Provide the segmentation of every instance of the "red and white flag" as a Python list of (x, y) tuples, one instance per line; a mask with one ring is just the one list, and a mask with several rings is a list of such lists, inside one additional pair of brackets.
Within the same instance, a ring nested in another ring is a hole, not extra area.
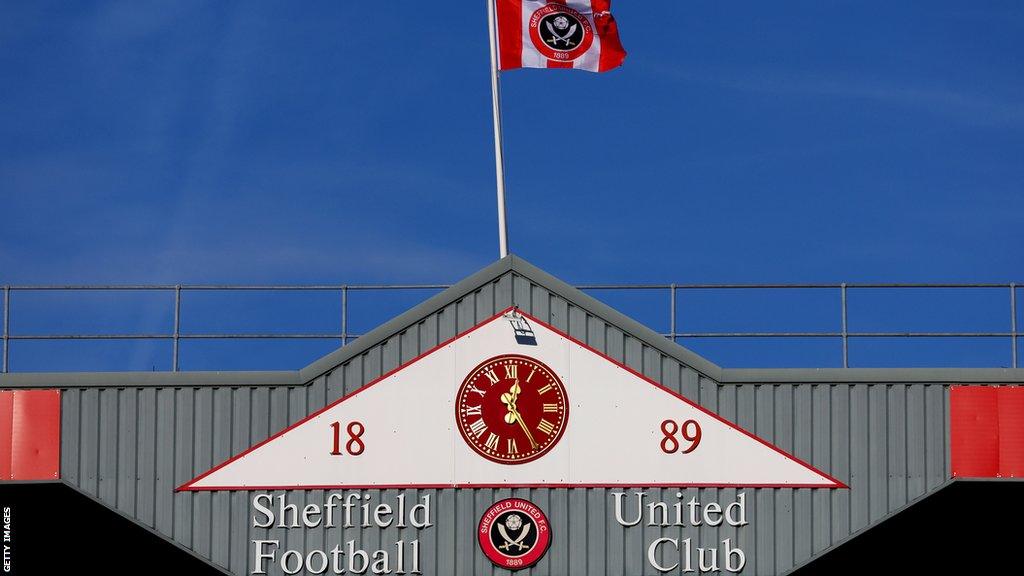
[(620, 42), (616, 23), (610, 12), (610, 0), (497, 0), (498, 40), (500, 48), (499, 69), (506, 70), (525, 67), (532, 68), (573, 68), (597, 72), (603, 72), (620, 66), (627, 55)]

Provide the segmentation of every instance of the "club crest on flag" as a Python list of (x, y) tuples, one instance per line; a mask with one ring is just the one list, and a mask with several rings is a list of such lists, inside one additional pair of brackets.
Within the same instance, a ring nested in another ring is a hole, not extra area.
[(535, 11), (531, 16), (529, 22), (529, 34), (535, 48), (549, 59), (559, 61), (573, 61), (588, 51), (593, 43), (594, 35), (590, 21), (577, 11), (563, 4), (548, 4)]
[(610, 0), (494, 0), (496, 8), (498, 65), (499, 71), (520, 68), (568, 68), (599, 72), (611, 70), (621, 65), (627, 55), (619, 39), (617, 24), (610, 11)]

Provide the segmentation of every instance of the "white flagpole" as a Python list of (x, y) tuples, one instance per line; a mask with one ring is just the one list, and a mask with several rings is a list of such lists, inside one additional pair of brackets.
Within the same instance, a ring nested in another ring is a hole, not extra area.
[(500, 258), (503, 258), (508, 255), (508, 239), (506, 218), (505, 186), (500, 94), (500, 90), (497, 49), (498, 45), (495, 6), (496, 0), (487, 0), (488, 6), (488, 18), (490, 42), (491, 76), (493, 116), (494, 126), (496, 174), (497, 186), (497, 198)]

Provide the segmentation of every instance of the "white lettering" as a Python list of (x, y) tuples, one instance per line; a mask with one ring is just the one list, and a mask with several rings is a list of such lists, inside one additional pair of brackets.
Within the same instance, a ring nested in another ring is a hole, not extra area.
[(348, 570), (353, 573), (358, 574), (364, 573), (369, 568), (369, 556), (364, 550), (356, 550), (354, 540), (350, 540), (346, 542), (347, 554), (346, 553)]
[[(741, 492), (738, 496), (736, 501), (726, 507), (725, 513), (727, 522), (732, 526), (738, 527), (747, 525), (748, 523), (745, 516), (745, 502), (746, 492)], [(733, 512), (734, 508), (738, 511), (738, 518), (734, 518)]]
[[(281, 557), (281, 567), (285, 574), (297, 574), (303, 567), (303, 560), (301, 554), (295, 550), (287, 550)], [(294, 558), (296, 562), (294, 568), (289, 568), (289, 558)]]
[(335, 499), (340, 499), (341, 495), (337, 493), (331, 493), (328, 497), (325, 507), (327, 508), (326, 517), (326, 525), (329, 527), (334, 527), (334, 523), (333, 512), (336, 507)]
[[(299, 505), (287, 502), (286, 496), (277, 496), (267, 493), (254, 495), (252, 502), (253, 528), (315, 528), (326, 522), (328, 527), (335, 527), (343, 520), (349, 526), (375, 526), (381, 528), (407, 525), (414, 529), (426, 529), (434, 526), (431, 516), (431, 495), (423, 495), (415, 506), (408, 507), (404, 495), (396, 496), (394, 503), (371, 504), (372, 496), (368, 493), (329, 494), (322, 506), (314, 503)], [(420, 539), (402, 539), (389, 546), (373, 550), (361, 549), (354, 538), (328, 548), (308, 550), (298, 549), (282, 549), (280, 540), (253, 540), (252, 575), (262, 575), (275, 571), (289, 575), (301, 573), (319, 574), (422, 574), (420, 567)]]
[(663, 537), (655, 540), (652, 543), (649, 547), (647, 554), (648, 560), (652, 567), (661, 572), (668, 572), (673, 570), (679, 565), (678, 562), (670, 566), (662, 566), (657, 560), (656, 555), (658, 546), (665, 543), (671, 543), (674, 547), (678, 549), (679, 542), (672, 538)]
[[(282, 494), (277, 497), (279, 504), (279, 514), (278, 521), (280, 527), (290, 527), (295, 528), (299, 527), (299, 519), (298, 506), (295, 504), (286, 504), (285, 495)], [(290, 511), (293, 520), (286, 524), (286, 519)]]
[[(719, 526), (722, 522), (722, 510), (720, 505), (716, 502), (711, 502), (704, 506), (703, 515), (704, 522), (709, 526)], [(712, 518), (712, 515), (717, 515), (717, 518)]]
[[(415, 505), (410, 511), (409, 516), (409, 521), (411, 526), (422, 529), (433, 526), (433, 525), (430, 521), (430, 495), (428, 494), (423, 496), (423, 503)], [(417, 512), (421, 513), (420, 519), (417, 519)]]
[[(320, 574), (326, 572), (329, 565), (329, 560), (327, 554), (321, 550), (313, 550), (308, 555), (306, 561), (306, 570), (313, 574)], [(314, 567), (313, 562), (314, 555), (322, 559), (319, 568)]]
[[(648, 526), (668, 526), (668, 505), (664, 502), (653, 502), (648, 504), (647, 503), (648, 513)], [(658, 522), (656, 512), (660, 510), (661, 514), (661, 520)]]
[(398, 495), (396, 499), (397, 503), (397, 522), (396, 527), (401, 528), (406, 528), (405, 519), (405, 501), (406, 497), (404, 493)]
[(322, 512), (320, 506), (313, 504), (309, 504), (304, 507), (302, 516), (304, 525), (309, 528), (315, 528), (320, 524)]
[[(731, 572), (737, 573), (743, 570), (745, 563), (745, 554), (739, 547), (733, 548), (731, 546), (731, 540), (727, 538), (723, 541), (723, 545), (725, 553), (725, 570)], [(735, 566), (732, 563), (733, 554), (737, 557), (737, 562)]]
[(353, 497), (358, 500), (361, 496), (357, 493), (349, 493), (345, 498), (345, 502), (343, 503), (344, 515), (344, 527), (347, 528), (352, 527), (351, 516), (351, 510), (354, 505), (352, 501)]
[[(698, 567), (701, 572), (718, 571), (719, 569), (717, 559), (717, 548), (706, 549), (704, 548), (698, 548), (698, 554), (699, 558), (698, 563)], [(708, 551), (711, 553), (710, 561), (706, 563), (705, 555)]]
[(392, 522), (392, 509), (387, 503), (381, 503), (374, 509), (374, 520), (377, 525), (382, 528), (387, 528)]
[(383, 550), (378, 550), (373, 553), (374, 563), (373, 561), (372, 572), (375, 574), (385, 574), (390, 572), (389, 563), (389, 558), (387, 552)]
[(687, 504), (689, 510), (690, 526), (699, 526), (701, 523), (697, 512), (697, 508), (699, 504), (694, 496)]
[(274, 522), (274, 515), (272, 510), (265, 505), (261, 504), (261, 500), (265, 500), (268, 504), (272, 504), (272, 496), (269, 494), (258, 494), (253, 499), (253, 507), (260, 513), (264, 515), (266, 521), (260, 522), (254, 514), (253, 521), (253, 527), (260, 528), (268, 528), (272, 526)]
[(626, 527), (635, 526), (641, 522), (643, 513), (643, 502), (644, 494), (641, 492), (636, 492), (637, 500), (637, 505), (636, 520), (631, 522), (625, 520), (623, 516), (623, 502), (624, 492), (617, 492), (612, 494), (614, 501), (615, 517), (617, 522), (621, 525)]
[(255, 556), (254, 561), (255, 569), (253, 574), (267, 574), (263, 561), (267, 559), (273, 561), (276, 556), (274, 552), (267, 553), (263, 552), (264, 546), (273, 545), (275, 548), (279, 546), (279, 540), (254, 540), (252, 541), (255, 546)]

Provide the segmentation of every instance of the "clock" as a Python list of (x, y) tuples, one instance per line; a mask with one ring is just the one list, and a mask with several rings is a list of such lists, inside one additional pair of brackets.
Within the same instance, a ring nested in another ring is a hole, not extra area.
[(483, 457), (502, 464), (520, 464), (539, 459), (555, 446), (563, 434), (567, 423), (568, 405), (566, 390), (558, 376), (544, 363), (525, 355), (509, 354), (491, 358), (480, 364), (467, 375), (458, 391), (456, 399), (456, 419), (460, 433), (470, 448)]

